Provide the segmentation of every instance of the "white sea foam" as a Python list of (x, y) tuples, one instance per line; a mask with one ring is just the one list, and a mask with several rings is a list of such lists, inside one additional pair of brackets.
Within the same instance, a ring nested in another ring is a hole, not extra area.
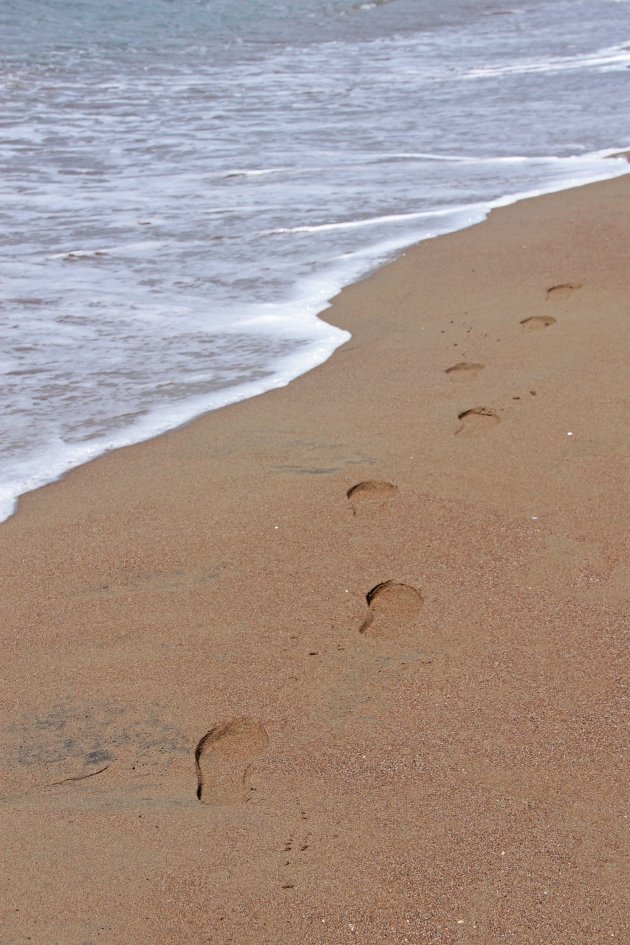
[(358, 11), (370, 11), (379, 7), (383, 6), (388, 3), (394, 2), (394, 0), (368, 0), (368, 2), (360, 3), (353, 5), (353, 10)]
[(596, 70), (600, 71), (609, 70), (626, 70), (630, 65), (630, 44), (626, 43), (599, 50), (593, 53), (579, 54), (527, 60), (473, 68), (466, 72), (464, 77), (469, 79), (492, 78), (533, 74), (553, 74), (568, 71)]
[(11, 479), (0, 484), (0, 521), (7, 519), (14, 511), (19, 496), (56, 480), (70, 470), (90, 461), (107, 452), (149, 439), (187, 423), (204, 412), (220, 408), (286, 385), (297, 377), (325, 361), (336, 348), (350, 337), (348, 333), (322, 323), (321, 339), (302, 347), (299, 353), (276, 360), (274, 374), (271, 380), (252, 381), (181, 402), (150, 410), (111, 436), (94, 438), (85, 444), (70, 444), (56, 437), (42, 444), (38, 452), (30, 455), (22, 462), (16, 461), (10, 470)]
[(285, 170), (289, 170), (290, 168), (281, 168), (252, 169), (248, 170), (235, 169), (226, 171), (217, 176), (225, 179), (236, 178), (250, 178), (263, 177), (280, 173)]
[(391, 223), (409, 223), (415, 220), (427, 218), (446, 216), (463, 208), (451, 207), (452, 208), (432, 209), (408, 213), (390, 214), (371, 218), (292, 227), (263, 231), (262, 235), (279, 235), (303, 233), (312, 233), (341, 230), (361, 229), (365, 227), (381, 226)]
[(75, 259), (86, 259), (102, 257), (116, 251), (113, 247), (90, 250), (85, 250), (75, 249), (58, 253), (51, 254), (48, 258), (52, 260), (55, 259), (62, 259), (67, 261), (71, 261)]

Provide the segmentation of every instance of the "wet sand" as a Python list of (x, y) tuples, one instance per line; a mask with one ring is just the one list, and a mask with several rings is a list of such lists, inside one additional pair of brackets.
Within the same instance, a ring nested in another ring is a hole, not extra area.
[(627, 941), (627, 788), (623, 696), (627, 674), (630, 286), (630, 176), (506, 207), (480, 226), (422, 244), (336, 298), (328, 318), (354, 334), (330, 361), (283, 389), (219, 411), (154, 441), (109, 455), (24, 498), (18, 514), (0, 528), (2, 589), (0, 761), (2, 827), (0, 943), (219, 945), (393, 944), (574, 945)]

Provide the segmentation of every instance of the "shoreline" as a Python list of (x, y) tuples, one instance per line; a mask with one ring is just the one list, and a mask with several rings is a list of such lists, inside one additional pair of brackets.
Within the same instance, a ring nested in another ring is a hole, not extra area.
[[(156, 408), (147, 415), (136, 418), (130, 429), (118, 431), (114, 438), (114, 445), (93, 443), (66, 445), (69, 456), (73, 451), (86, 454), (77, 461), (67, 459), (60, 472), (43, 475), (33, 473), (28, 476), (36, 484), (16, 495), (1, 496), (0, 505), (0, 526), (18, 511), (21, 498), (31, 492), (57, 482), (73, 470), (118, 450), (128, 448), (170, 433), (193, 422), (206, 414), (292, 384), (297, 378), (324, 363), (347, 341), (340, 341), (322, 360), (310, 349), (318, 345), (313, 341), (298, 359), (301, 366), (295, 373), (295, 355), (268, 387), (255, 380), (226, 391), (211, 392), (202, 408), (193, 406), (193, 402), (185, 401), (170, 406), (171, 420), (168, 426), (155, 418), (163, 414), (165, 408)], [(371, 261), (354, 270), (348, 281), (331, 276), (332, 268), (311, 276), (305, 280), (309, 283), (321, 280), (331, 283), (332, 294), (314, 314), (315, 319), (325, 326), (329, 324), (324, 316), (340, 293), (358, 281), (364, 281), (384, 266), (390, 265), (402, 254), (427, 241), (479, 225), (495, 210), (528, 200), (614, 179), (630, 172), (619, 168), (615, 176), (589, 178), (576, 184), (575, 179), (563, 179), (552, 184), (483, 202), (442, 211), (447, 217), (458, 212), (465, 221), (451, 229), (402, 240), (391, 240), (389, 250), (380, 259), (368, 252), (365, 256)], [(627, 152), (618, 148), (608, 148), (575, 157), (576, 161), (589, 160), (629, 159)], [(56, 461), (52, 469), (61, 468)], [(176, 415), (179, 419), (172, 424)]]
[[(421, 243), (337, 296), (326, 315), (354, 337), (331, 358), (287, 386), (210, 413), (155, 439), (110, 453), (21, 498), (19, 512), (3, 524), (3, 660), (2, 801), (8, 840), (2, 858), (8, 877), (3, 924), (14, 940), (74, 945), (78, 940), (240, 943), (440, 942), (590, 945), (596, 939), (621, 941), (624, 925), (623, 642), (627, 576), (627, 408), (629, 177), (625, 176), (512, 204), (476, 226)], [(366, 479), (380, 484), (346, 495)]]

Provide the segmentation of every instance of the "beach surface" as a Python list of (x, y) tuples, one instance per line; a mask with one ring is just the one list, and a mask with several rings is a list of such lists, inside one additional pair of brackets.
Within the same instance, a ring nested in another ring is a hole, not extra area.
[(327, 363), (282, 389), (213, 413), (158, 439), (108, 455), (21, 499), (18, 513), (0, 527), (2, 590), (0, 755), (2, 830), (1, 945), (85, 945), (95, 943), (290, 945), (358, 943), (574, 945), (627, 941), (627, 762), (623, 698), (627, 677), (630, 287), (630, 176), (495, 210), (480, 226), (423, 243), (336, 298), (327, 316), (354, 336)]

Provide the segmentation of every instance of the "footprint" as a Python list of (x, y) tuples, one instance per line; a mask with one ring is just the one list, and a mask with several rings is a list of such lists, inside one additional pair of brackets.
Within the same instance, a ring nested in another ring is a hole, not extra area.
[[(305, 832), (297, 842), (292, 832), (285, 842), (282, 853), (283, 857), (283, 862), (281, 874), (281, 885), (282, 889), (289, 890), (294, 889), (296, 884), (295, 873), (299, 866), (299, 861), (300, 855), (308, 851), (311, 838), (311, 832)], [(304, 815), (302, 819), (307, 819)]]
[(445, 370), (446, 375), (452, 375), (456, 377), (473, 376), (477, 375), (485, 367), (482, 363), (466, 362), (458, 362)]
[(478, 407), (469, 409), (457, 415), (461, 423), (455, 434), (478, 431), (500, 423), (501, 419), (494, 409), (483, 407)]
[(346, 494), (353, 506), (353, 510), (356, 515), (356, 506), (378, 502), (382, 502), (392, 498), (398, 493), (398, 487), (390, 482), (377, 480), (367, 480), (358, 483), (349, 489)]
[(572, 294), (573, 292), (582, 288), (582, 283), (566, 283), (553, 286), (547, 289), (546, 294), (546, 298), (560, 299), (565, 298)]
[(360, 628), (359, 632), (364, 635), (377, 637), (393, 635), (409, 628), (421, 610), (424, 600), (421, 593), (412, 586), (397, 582), (389, 581), (378, 584), (370, 590), (366, 596), (368, 607), (368, 613)]
[(249, 782), (249, 774), (252, 763), (268, 747), (269, 739), (266, 731), (262, 724), (251, 718), (243, 717), (214, 726), (199, 742), (195, 752), (196, 771), (198, 783), (197, 796), (202, 803), (215, 806), (242, 803), (249, 800), (253, 789)]
[(556, 324), (557, 320), (551, 316), (531, 316), (520, 321), (520, 324), (524, 326), (526, 330), (531, 331), (544, 329)]

